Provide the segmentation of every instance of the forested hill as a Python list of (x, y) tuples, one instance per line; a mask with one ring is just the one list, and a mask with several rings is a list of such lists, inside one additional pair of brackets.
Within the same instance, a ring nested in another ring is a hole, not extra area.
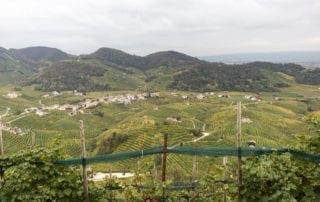
[(174, 51), (164, 51), (151, 54), (144, 57), (129, 54), (119, 50), (108, 48), (101, 48), (93, 53), (85, 57), (88, 58), (102, 60), (105, 64), (110, 65), (116, 65), (124, 67), (133, 67), (142, 70), (147, 70), (151, 68), (156, 68), (162, 66), (171, 66), (171, 67), (175, 66), (177, 67), (182, 65), (191, 64), (198, 64), (204, 62), (194, 57), (189, 56), (185, 54)]
[(34, 71), (46, 63), (50, 63), (59, 61), (72, 58), (72, 56), (60, 50), (55, 48), (43, 47), (31, 47), (20, 49), (7, 49), (0, 47), (0, 70), (4, 70), (13, 71), (19, 69), (28, 69)]
[(143, 57), (132, 55), (124, 52), (120, 50), (109, 48), (100, 48), (95, 52), (89, 55), (84, 56), (84, 58), (95, 59), (102, 60), (105, 64), (113, 66), (116, 65), (124, 67), (131, 67), (140, 68), (144, 67), (145, 63), (144, 65)]
[(281, 64), (266, 62), (255, 62), (251, 63), (230, 65), (230, 64), (206, 62), (194, 57), (174, 51), (166, 51), (154, 53), (143, 57), (129, 54), (120, 50), (109, 48), (101, 48), (92, 54), (77, 56), (72, 56), (57, 49), (44, 47), (33, 47), (22, 49), (8, 49), (0, 48), (0, 77), (7, 77), (11, 75), (15, 75), (19, 72), (19, 81), (28, 78), (32, 82), (25, 82), (26, 85), (35, 84), (40, 91), (65, 90), (77, 90), (86, 91), (109, 90), (134, 90), (146, 85), (150, 89), (155, 89), (159, 90), (170, 89), (197, 91), (232, 90), (239, 91), (277, 91), (281, 88), (299, 83), (303, 84), (320, 85), (320, 69), (309, 70), (299, 65), (291, 63)]
[(95, 77), (103, 76), (106, 70), (103, 67), (89, 63), (83, 63), (71, 61), (63, 61), (59, 62), (53, 63), (50, 67), (40, 71), (36, 77), (31, 83), (35, 84), (39, 84), (36, 89), (42, 91), (62, 91), (67, 90), (90, 91), (98, 91), (109, 90), (107, 84), (102, 84), (96, 83), (91, 80), (91, 77), (97, 76)]
[(55, 62), (67, 59), (71, 57), (70, 55), (60, 50), (55, 48), (45, 47), (37, 46), (39, 47), (31, 47), (19, 49), (9, 49), (9, 50), (16, 58), (22, 62), (27, 66), (33, 69), (37, 68), (41, 63), (50, 62)]

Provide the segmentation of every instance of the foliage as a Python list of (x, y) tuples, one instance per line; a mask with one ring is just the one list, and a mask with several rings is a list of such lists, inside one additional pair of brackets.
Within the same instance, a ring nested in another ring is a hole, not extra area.
[(127, 141), (129, 137), (128, 134), (119, 134), (115, 132), (114, 131), (111, 135), (101, 140), (101, 141), (98, 148), (98, 154), (105, 154), (112, 153), (118, 146)]
[(203, 135), (203, 131), (202, 130), (198, 128), (199, 129), (191, 129), (190, 132), (191, 132), (193, 136), (198, 137), (199, 137)]
[(316, 153), (320, 153), (320, 111), (316, 111), (309, 114), (306, 119), (310, 124), (310, 130), (314, 132), (315, 134), (310, 137), (309, 138), (308, 136), (309, 140), (307, 143), (307, 147), (309, 151)]
[(78, 169), (58, 166), (54, 164), (55, 161), (62, 158), (61, 153), (56, 149), (52, 150), (41, 148), (36, 148), (36, 149), (21, 151), (14, 155), (5, 157), (1, 159), (2, 174), (1, 183), (1, 196), (5, 199), (17, 201), (28, 201), (45, 200), (76, 201), (81, 199), (82, 195), (80, 171)]
[[(262, 200), (281, 201), (318, 201), (320, 194), (320, 184), (318, 179), (320, 178), (320, 168), (318, 164), (295, 160), (288, 154), (278, 156), (274, 155), (248, 158), (244, 163), (243, 170), (243, 183), (241, 195), (245, 199), (252, 201)], [(308, 115), (306, 120), (311, 123), (311, 130), (316, 132), (314, 135), (300, 135), (298, 140), (304, 140), (299, 142), (297, 147), (306, 149), (310, 152), (314, 152), (319, 153), (320, 149), (319, 139), (320, 119), (319, 113), (312, 113)]]
[(276, 201), (316, 201), (320, 196), (320, 184), (318, 180), (320, 176), (320, 170), (319, 166), (311, 163), (300, 162), (294, 159), (289, 155), (283, 155), (279, 156), (275, 155), (265, 156), (251, 158), (245, 161), (243, 168), (243, 184), (242, 197), (251, 201), (256, 201), (262, 199)]

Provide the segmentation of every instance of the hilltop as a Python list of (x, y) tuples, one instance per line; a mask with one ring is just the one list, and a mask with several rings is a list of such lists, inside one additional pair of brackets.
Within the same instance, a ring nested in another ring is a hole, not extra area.
[(40, 64), (44, 62), (55, 62), (67, 59), (72, 56), (58, 49), (54, 48), (38, 46), (39, 47), (30, 47), (19, 49), (9, 49), (10, 52), (17, 57), (17, 59), (23, 62), (29, 66), (31, 68), (35, 68)]
[(120, 50), (113, 49), (109, 48), (100, 48), (95, 52), (89, 55), (88, 54), (88, 58), (92, 58), (101, 60), (108, 65), (116, 65), (124, 67), (133, 67), (142, 70), (147, 70), (151, 68), (156, 68), (162, 66), (180, 66), (187, 63), (198, 63), (202, 62), (198, 59), (185, 54), (174, 51), (164, 51), (151, 54), (144, 57), (129, 54)]
[(28, 78), (37, 73), (40, 68), (44, 68), (55, 62), (67, 59), (71, 57), (70, 55), (62, 51), (55, 48), (43, 47), (31, 47), (20, 49), (7, 49), (0, 47), (0, 76), (1, 84), (6, 85), (4, 84), (9, 84), (22, 85)]

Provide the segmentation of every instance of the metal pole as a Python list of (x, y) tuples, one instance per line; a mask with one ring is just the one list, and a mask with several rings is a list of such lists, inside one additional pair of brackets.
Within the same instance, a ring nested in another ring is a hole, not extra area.
[[(167, 152), (167, 146), (168, 134), (164, 134), (163, 152), (162, 163), (162, 182), (163, 184), (166, 180), (166, 168)], [(165, 190), (163, 187), (163, 201), (165, 201)]]
[(80, 125), (80, 135), (82, 150), (82, 166), (83, 184), (84, 197), (83, 201), (85, 202), (89, 202), (88, 184), (87, 176), (86, 159), (86, 155), (85, 138), (84, 129), (84, 125), (82, 120), (79, 121)]
[(238, 157), (238, 200), (241, 201), (241, 197), (242, 181), (242, 169), (241, 152), (241, 118), (241, 102), (238, 102), (237, 105), (237, 139)]

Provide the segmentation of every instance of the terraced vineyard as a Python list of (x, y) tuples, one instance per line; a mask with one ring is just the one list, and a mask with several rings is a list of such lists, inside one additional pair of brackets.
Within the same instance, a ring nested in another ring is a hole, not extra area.
[[(15, 99), (10, 99), (0, 96), (1, 112), (7, 107), (11, 108), (9, 115), (2, 118), (3, 122), (9, 122), (11, 127), (17, 127), (22, 129), (25, 133), (20, 135), (4, 132), (4, 140), (5, 152), (9, 154), (33, 146), (52, 146), (55, 140), (60, 140), (60, 145), (69, 156), (77, 157), (80, 155), (79, 126), (79, 120), (84, 120), (88, 156), (100, 155), (103, 147), (110, 143), (106, 142), (113, 134), (124, 135), (128, 138), (114, 146), (112, 152), (120, 152), (140, 150), (157, 146), (161, 146), (163, 134), (169, 133), (169, 147), (191, 146), (198, 147), (223, 147), (235, 145), (236, 120), (236, 101), (243, 101), (242, 113), (243, 117), (242, 132), (243, 145), (252, 140), (256, 141), (258, 147), (288, 147), (296, 135), (309, 131), (303, 117), (310, 109), (320, 110), (319, 102), (320, 90), (308, 86), (305, 91), (291, 92), (292, 86), (282, 92), (266, 93), (260, 93), (261, 102), (253, 101), (243, 98), (249, 93), (237, 92), (217, 92), (202, 99), (195, 98), (200, 93), (184, 92), (160, 92), (160, 98), (150, 98), (140, 101), (135, 101), (128, 105), (118, 104), (102, 104), (85, 110), (83, 114), (78, 114), (74, 116), (69, 116), (67, 111), (51, 111), (42, 117), (31, 113), (22, 116), (18, 114), (25, 108), (39, 105), (39, 100), (44, 93), (33, 91), (29, 87), (22, 89), (21, 94), (29, 95)], [(168, 173), (172, 175), (177, 172), (190, 176), (193, 168), (193, 158), (179, 155), (168, 155)], [(114, 94), (131, 93), (127, 92), (107, 92), (91, 93), (81, 98), (70, 95), (46, 100), (42, 104), (54, 104), (73, 103), (87, 98), (96, 99), (106, 94)], [(93, 165), (92, 169), (106, 171), (111, 166), (113, 170), (133, 170), (138, 167), (136, 159), (117, 163), (110, 165)], [(213, 162), (221, 164), (221, 159), (197, 157), (199, 174), (211, 166)], [(144, 157), (139, 160), (139, 168), (148, 170), (152, 169), (154, 163), (158, 166), (159, 157)], [(194, 135), (191, 130), (202, 131), (203, 137)], [(10, 91), (10, 86), (0, 90), (3, 95)], [(222, 98), (217, 95), (228, 95), (228, 98)], [(181, 98), (188, 95), (188, 99)]]

